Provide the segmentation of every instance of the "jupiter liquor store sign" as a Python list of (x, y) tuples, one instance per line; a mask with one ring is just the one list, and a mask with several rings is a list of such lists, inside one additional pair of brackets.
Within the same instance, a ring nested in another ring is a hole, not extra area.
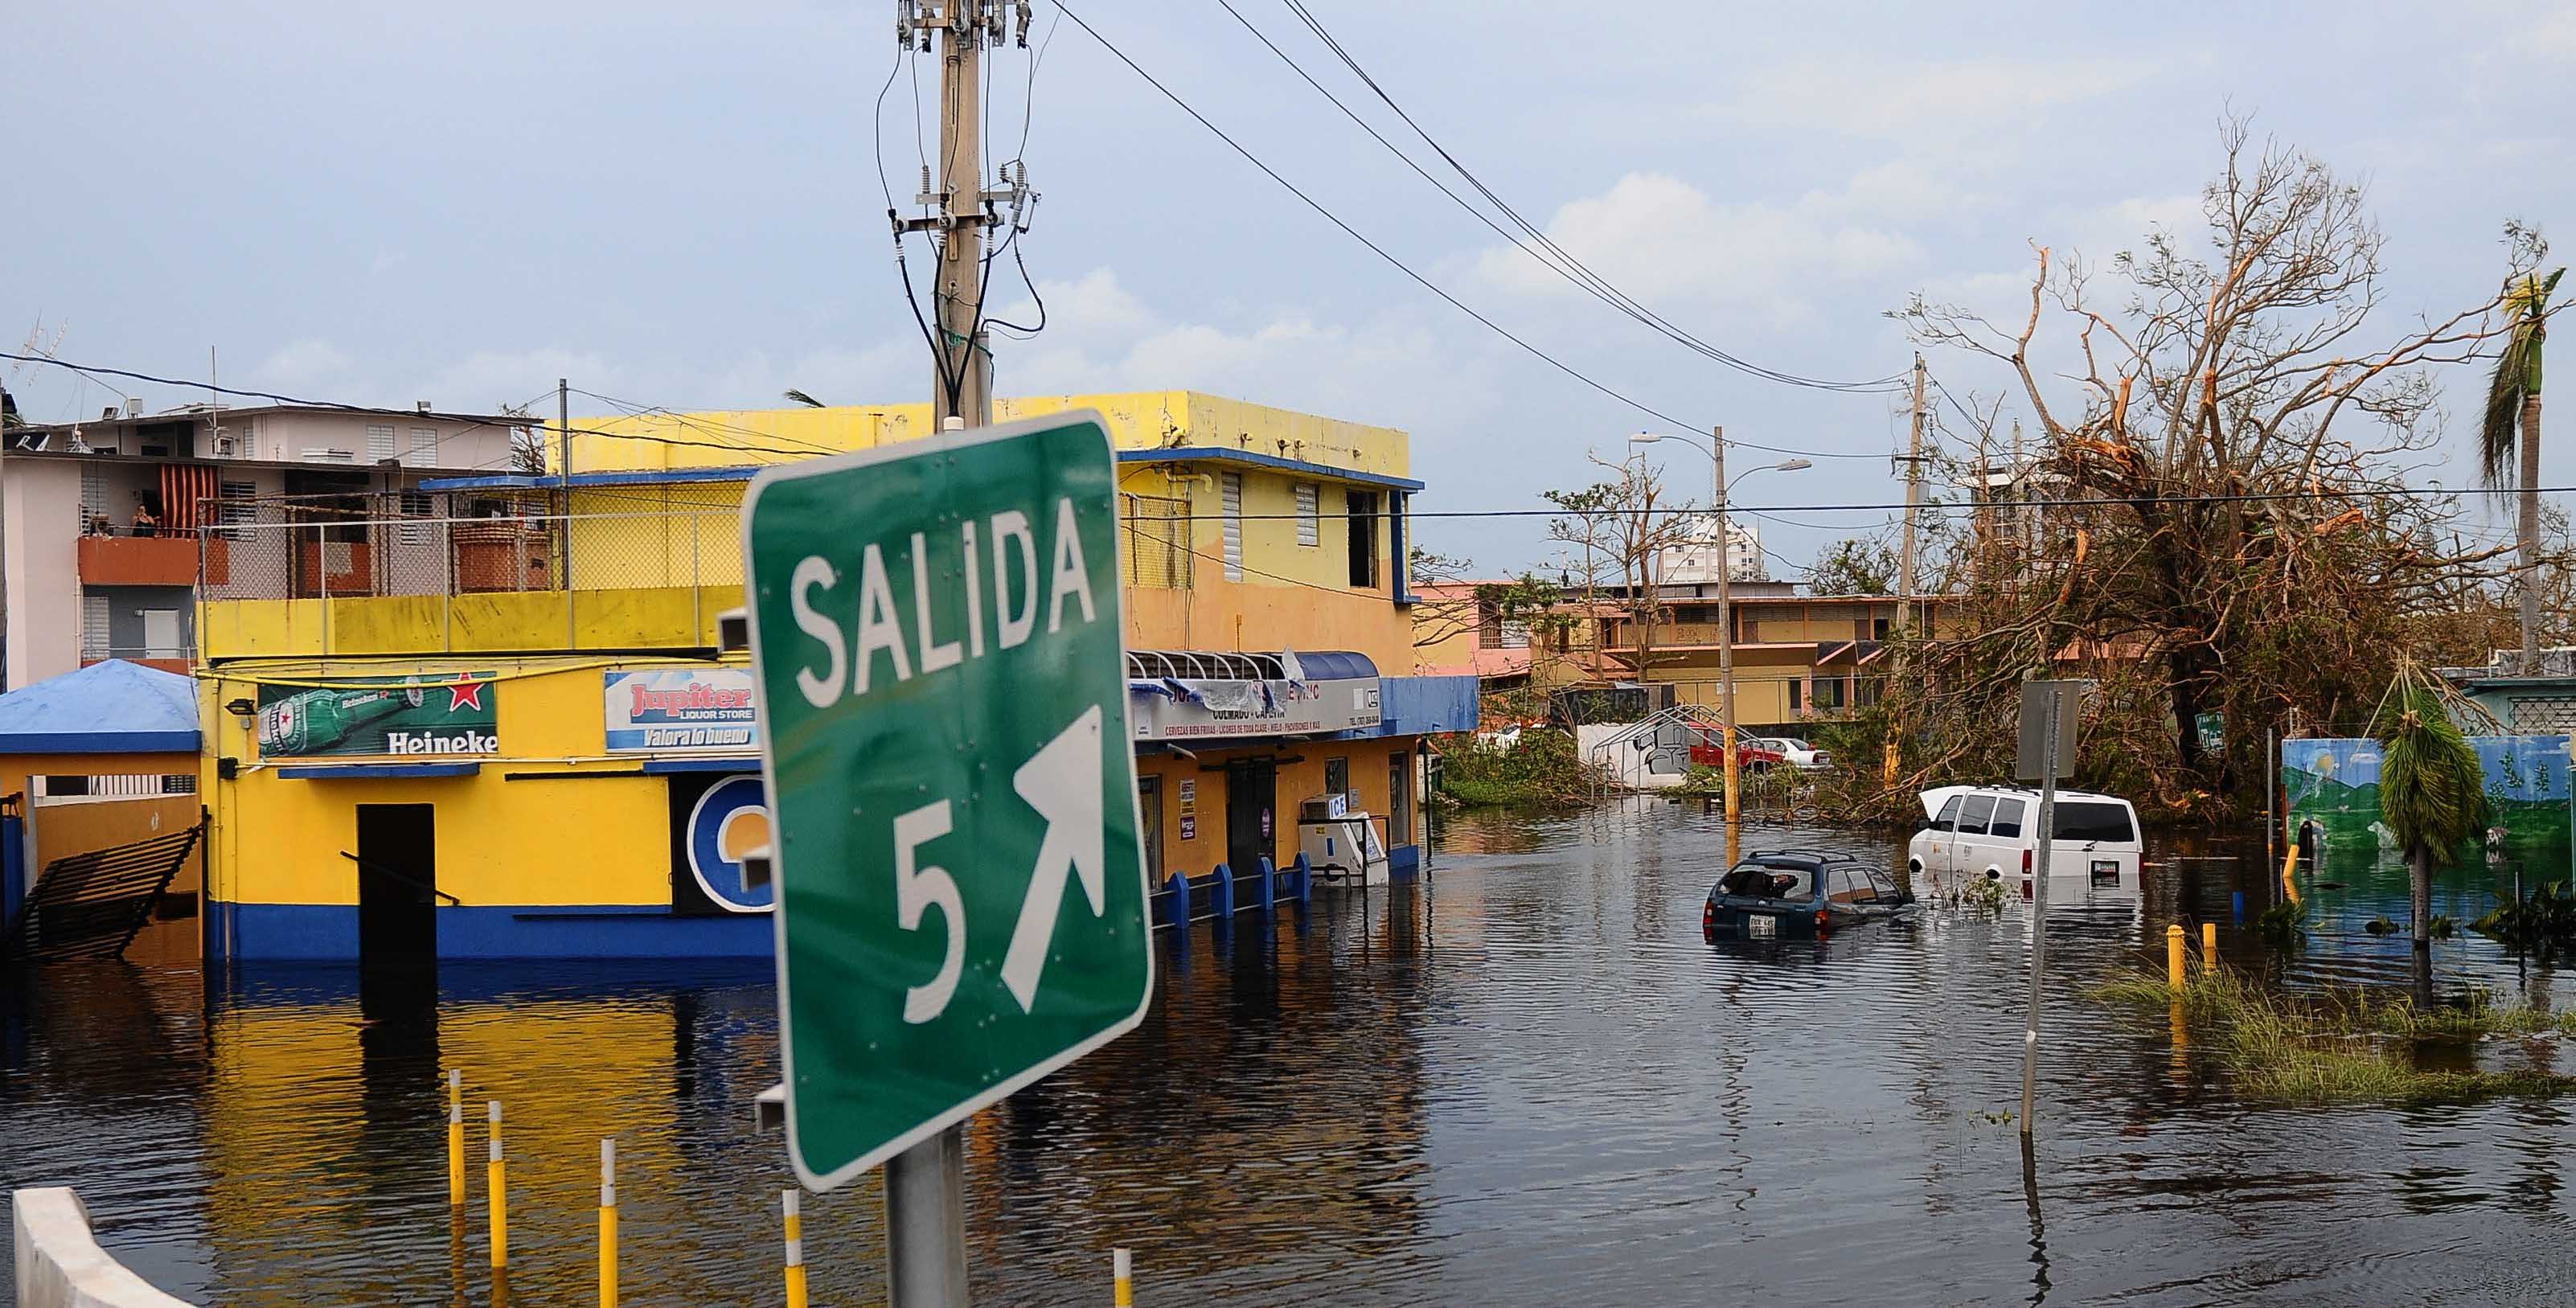
[(605, 673), (605, 744), (610, 752), (704, 752), (748, 755), (757, 751), (759, 736), (753, 700), (753, 678), (749, 669), (727, 668), (614, 670)]
[(490, 671), (449, 675), (346, 679), (295, 685), (263, 685), (259, 691), (258, 740), (262, 758), (333, 756), (441, 756), (497, 754), (497, 689)]

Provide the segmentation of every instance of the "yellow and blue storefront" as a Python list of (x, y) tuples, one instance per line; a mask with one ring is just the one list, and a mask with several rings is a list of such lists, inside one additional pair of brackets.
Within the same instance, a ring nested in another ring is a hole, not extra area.
[[(213, 817), (207, 955), (225, 959), (396, 963), (481, 958), (751, 957), (771, 953), (770, 888), (745, 877), (744, 854), (769, 842), (748, 666), (735, 659), (430, 660), (354, 672), (349, 660), (213, 670), (203, 679), (211, 746), (204, 787)], [(1367, 726), (1245, 717), (1210, 733), (1138, 742), (1140, 798), (1154, 877), (1204, 880), (1219, 865), (1294, 864), (1300, 805), (1332, 788), (1377, 817), (1384, 859), (1400, 877), (1419, 860), (1420, 733), (1474, 721), (1472, 678), (1381, 677), (1362, 655), (1343, 654), (1336, 686), (1365, 677), (1383, 711)], [(1168, 694), (1141, 680), (1131, 692), (1144, 721)]]
[[(233, 960), (386, 961), (487, 958), (756, 957), (773, 951), (768, 890), (746, 883), (741, 855), (767, 842), (748, 660), (719, 651), (718, 615), (742, 604), (739, 503), (756, 468), (727, 442), (766, 436), (781, 450), (865, 449), (929, 431), (926, 405), (642, 417), (564, 438), (581, 473), (453, 478), (423, 485), (440, 498), (431, 517), (321, 522), (296, 507), (281, 527), (221, 528), (229, 570), (200, 584), (201, 791), (210, 815), (206, 954)], [(1183, 391), (996, 402), (1021, 415), (1088, 406), (1106, 417), (1120, 452), (1120, 549), (1145, 855), (1159, 885), (1294, 863), (1306, 804), (1330, 793), (1374, 818), (1385, 869), (1401, 874), (1419, 859), (1424, 735), (1474, 729), (1475, 679), (1414, 676), (1409, 587), (1404, 434)], [(1315, 713), (1318, 686), (1342, 712)]]

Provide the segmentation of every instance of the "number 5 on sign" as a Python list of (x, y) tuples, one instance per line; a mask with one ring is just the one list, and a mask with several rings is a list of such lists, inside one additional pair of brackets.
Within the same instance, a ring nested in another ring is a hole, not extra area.
[(1153, 978), (1126, 689), (1113, 456), (1097, 415), (1077, 413), (770, 468), (753, 483), (743, 510), (752, 640), (772, 830), (790, 1157), (807, 1185), (828, 1189), (1105, 1043), (1141, 1020)]
[(897, 817), (894, 826), (895, 870), (898, 922), (905, 931), (919, 929), (925, 908), (939, 908), (946, 925), (947, 945), (939, 971), (929, 983), (905, 989), (903, 1017), (907, 1023), (926, 1023), (942, 1014), (954, 994), (963, 963), (966, 929), (962, 898), (953, 878), (940, 866), (917, 868), (919, 845), (951, 833), (950, 802), (941, 800)]

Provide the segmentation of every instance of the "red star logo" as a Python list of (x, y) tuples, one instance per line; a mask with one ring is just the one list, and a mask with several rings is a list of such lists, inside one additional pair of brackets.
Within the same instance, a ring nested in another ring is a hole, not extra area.
[(481, 712), (483, 707), (480, 701), (481, 690), (485, 682), (469, 679), (447, 686), (452, 696), (448, 711), (469, 707)]

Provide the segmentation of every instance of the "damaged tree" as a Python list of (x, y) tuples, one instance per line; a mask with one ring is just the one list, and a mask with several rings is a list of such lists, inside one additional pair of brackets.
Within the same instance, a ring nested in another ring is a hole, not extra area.
[[(2409, 645), (2411, 608), (2458, 590), (2492, 585), (2502, 548), (2444, 548), (2452, 500), (2408, 494), (2405, 479), (2440, 439), (2434, 370), (2469, 360), (2509, 325), (2504, 294), (2376, 341), (2383, 240), (2360, 191), (2313, 158), (2271, 142), (2254, 148), (2244, 122), (2224, 124), (2225, 170), (2203, 193), (2204, 242), (2160, 229), (2110, 263), (2122, 290), (2106, 296), (2081, 260), (2038, 255), (2026, 316), (2008, 325), (1918, 297), (1896, 315), (1919, 342), (2000, 363), (2037, 430), (2034, 455), (2014, 471), (2007, 516), (1984, 513), (1946, 559), (1941, 635), (1915, 652), (1921, 674), (1889, 689), (1890, 734), (1909, 745), (1918, 772), (1993, 770), (1988, 740), (2019, 680), (2060, 671), (2100, 682), (2087, 730), (2088, 771), (2180, 814), (2258, 802), (2261, 741), (2295, 709), (2317, 724), (2367, 711)], [(1957, 406), (1991, 446), (2000, 405)], [(2515, 228), (2510, 263), (2520, 273), (2539, 258), (2538, 240)], [(2220, 715), (2219, 748), (2204, 748), (2203, 715)], [(1997, 567), (1998, 536), (2009, 528), (2014, 557)]]

